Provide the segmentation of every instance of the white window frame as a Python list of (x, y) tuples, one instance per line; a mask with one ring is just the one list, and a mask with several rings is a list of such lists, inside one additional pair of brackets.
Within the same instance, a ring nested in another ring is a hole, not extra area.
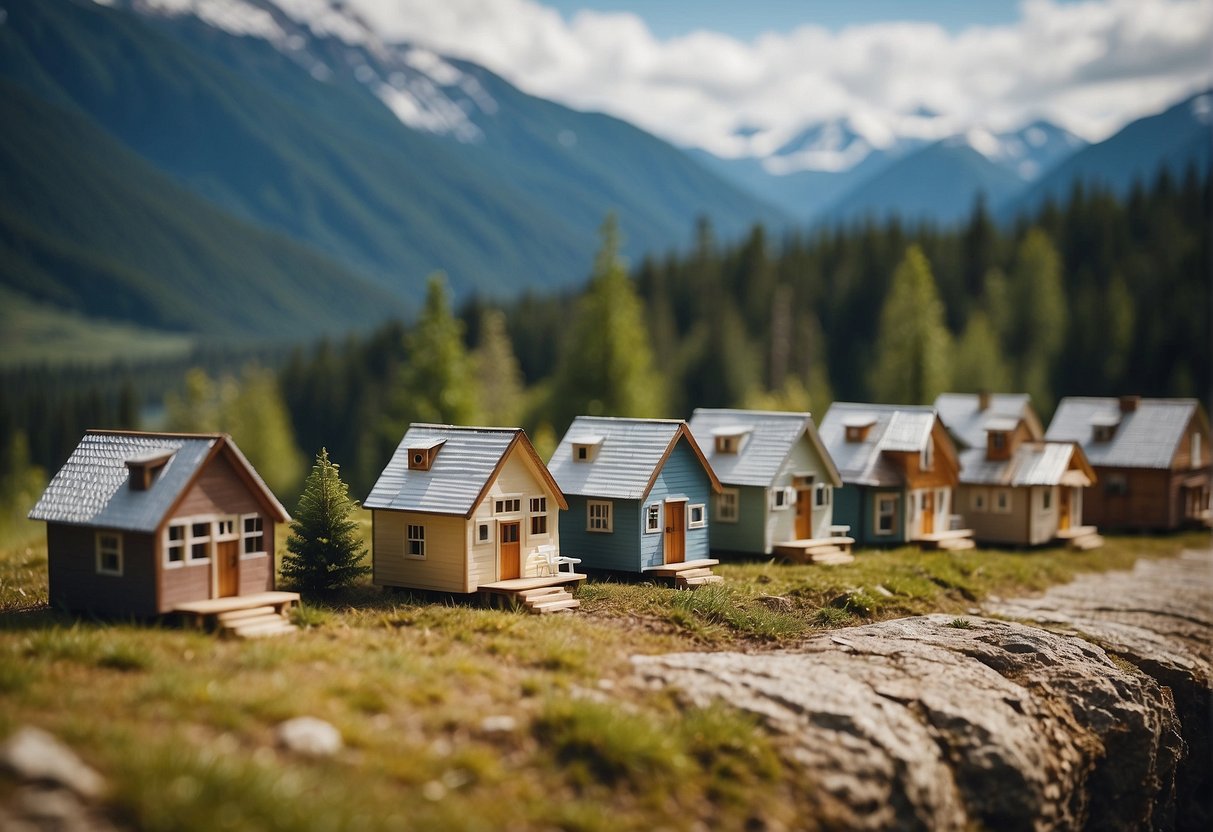
[[(494, 498), (493, 506), (494, 510), (494, 516), (501, 517), (517, 517), (521, 516), (523, 509), (523, 496), (520, 494), (501, 494)], [(497, 503), (505, 503), (502, 511), (497, 509)], [(518, 504), (516, 508), (509, 507), (515, 500)]]
[[(878, 536), (894, 536), (897, 532), (897, 526), (898, 512), (897, 508), (898, 494), (875, 494), (875, 507), (873, 517), (873, 533)], [(881, 518), (886, 516), (890, 518), (890, 527), (886, 530), (881, 528)], [(891, 511), (883, 511), (883, 506), (891, 506)]]
[[(122, 577), (124, 573), (124, 541), (122, 532), (99, 530), (95, 534), (95, 565), (97, 574), (107, 576)], [(111, 552), (115, 555), (116, 565), (114, 569), (106, 568), (103, 564), (103, 552)], [(112, 538), (115, 543), (113, 547), (103, 546), (103, 539)]]
[(817, 484), (814, 488), (814, 508), (825, 508), (830, 506), (832, 502), (832, 486), (825, 484)]
[[(425, 525), (420, 523), (406, 523), (406, 528), (404, 553), (404, 557), (413, 560), (426, 560), (426, 546)], [(414, 542), (419, 544), (419, 553), (412, 552)]]
[(970, 493), (970, 510), (974, 512), (983, 513), (987, 511), (988, 503), (988, 493), (987, 489), (981, 488), (974, 488)]
[[(993, 491), (991, 506), (991, 510), (997, 514), (1010, 514), (1013, 510), (1013, 496), (1010, 488), (998, 488)], [(1003, 502), (1005, 498), (1005, 505)]]
[[(265, 527), (267, 519), (259, 513), (241, 514), (237, 520), (237, 526), (240, 538), (239, 550), (241, 559), (250, 560), (267, 557), (268, 553), (265, 543), (266, 537)], [(250, 552), (246, 550), (246, 541), (257, 537), (261, 537), (261, 545), (259, 549)], [(260, 520), (261, 528), (253, 532), (247, 531), (245, 523), (250, 520)]]
[(716, 514), (717, 522), (735, 524), (739, 522), (740, 510), (740, 489), (726, 487), (716, 496)]
[[(495, 535), (493, 529), (495, 520), (490, 519), (478, 519), (475, 525), (474, 539), (473, 544), (479, 546), (493, 545), (495, 542)], [(481, 531), (485, 533), (481, 537)]]
[[(237, 540), (241, 538), (240, 530), (237, 524), (237, 517), (234, 515), (222, 515), (214, 517), (212, 528), (211, 538), (214, 542)], [(230, 530), (224, 531), (220, 531), (222, 524), (231, 524)]]
[[(164, 530), (162, 540), (163, 566), (167, 569), (175, 569), (184, 567), (188, 563), (190, 525), (189, 521), (178, 520), (168, 524)], [(180, 547), (181, 558), (178, 562), (170, 559), (170, 550)], [(177, 541), (171, 540), (171, 533), (173, 528), (181, 528), (182, 537)]]
[[(587, 500), (586, 507), (586, 531), (592, 533), (613, 533), (613, 501), (593, 500)], [(598, 515), (594, 516), (597, 509)]]
[[(211, 516), (195, 517), (187, 519), (187, 534), (186, 561), (189, 565), (198, 565), (209, 564), (213, 558), (213, 548), (212, 543), (215, 539), (215, 519)], [(195, 558), (193, 554), (193, 548), (196, 544), (206, 546), (206, 553), (204, 557)], [(207, 535), (195, 535), (194, 525), (207, 525)]]
[(1047, 486), (1042, 489), (1041, 506), (1041, 511), (1052, 511), (1053, 507), (1052, 494), (1053, 496), (1053, 487)]
[(772, 510), (780, 511), (786, 510), (790, 507), (791, 503), (790, 495), (791, 489), (777, 486), (771, 489), (769, 503)]
[(662, 502), (655, 502), (645, 505), (645, 523), (644, 534), (651, 534), (663, 532), (661, 508)]
[[(687, 513), (687, 529), (693, 529), (703, 528), (707, 525), (706, 508), (706, 504), (688, 504), (686, 509)], [(699, 515), (699, 520), (697, 521), (693, 518), (697, 511)]]

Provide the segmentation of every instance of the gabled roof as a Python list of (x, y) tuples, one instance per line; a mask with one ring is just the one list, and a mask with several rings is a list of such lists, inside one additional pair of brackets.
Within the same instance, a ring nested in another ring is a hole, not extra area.
[[(567, 494), (618, 499), (642, 499), (649, 493), (664, 463), (680, 439), (685, 439), (701, 463), (715, 491), (720, 491), (720, 482), (685, 422), (677, 420), (579, 416), (575, 419), (558, 446), (549, 464), (553, 476)], [(571, 447), (579, 438), (586, 436), (602, 437), (601, 445), (593, 461), (574, 461)]]
[(973, 485), (1036, 486), (1073, 484), (1065, 475), (1074, 467), (1086, 478), (1088, 484), (1094, 483), (1096, 478), (1081, 448), (1074, 442), (1028, 441), (1020, 444), (1010, 458), (1003, 460), (987, 460), (985, 448), (972, 448), (961, 453), (961, 483)]
[[(30, 519), (148, 533), (154, 532), (182, 498), (209, 461), (221, 453), (226, 453), (236, 469), (277, 522), (290, 520), (289, 515), (230, 438), (224, 434), (162, 434), (128, 431), (105, 431), (89, 430), (52, 480), (29, 515)], [(169, 458), (157, 471), (148, 490), (136, 490), (129, 487), (130, 472), (126, 462), (154, 459), (165, 455)]]
[[(1082, 446), (1091, 465), (1098, 466), (1159, 469), (1169, 469), (1185, 431), (1193, 418), (1199, 418), (1208, 430), (1207, 421), (1196, 399), (1140, 399), (1132, 411), (1122, 413), (1119, 398), (1066, 397), (1062, 400), (1046, 434), (1048, 440), (1077, 442)], [(1116, 425), (1111, 439), (1104, 441), (1094, 441), (1093, 425)]]
[[(470, 518), (515, 446), (534, 462), (539, 478), (548, 485), (562, 510), (568, 507), (560, 489), (521, 428), (470, 427), (416, 423), (411, 425), (363, 504), (367, 508), (453, 515)], [(409, 469), (409, 449), (442, 446), (428, 470)]]
[(1007, 426), (1008, 421), (1026, 420), (1032, 437), (1038, 439), (1043, 437), (1043, 428), (1032, 407), (1029, 394), (991, 394), (985, 410), (980, 409), (981, 397), (977, 394), (944, 393), (938, 396), (934, 405), (943, 424), (960, 443), (970, 448), (984, 447), (986, 443), (986, 431), (992, 429), (1013, 430), (1015, 425)]
[[(700, 408), (694, 411), (689, 427), (704, 451), (721, 482), (728, 485), (767, 487), (771, 485), (791, 454), (797, 442), (806, 437), (821, 459), (831, 483), (836, 486), (843, 484), (840, 475), (821, 441), (811, 415), (807, 413)], [(747, 434), (737, 454), (716, 453), (714, 437), (720, 435), (743, 433)]]
[[(937, 416), (933, 407), (835, 402), (828, 411), (820, 427), (821, 440), (837, 468), (844, 483), (861, 485), (888, 486), (904, 484), (904, 477), (900, 469), (884, 456), (885, 452), (921, 452), (932, 432)], [(858, 425), (862, 422), (871, 424), (864, 441), (847, 442), (845, 427)]]

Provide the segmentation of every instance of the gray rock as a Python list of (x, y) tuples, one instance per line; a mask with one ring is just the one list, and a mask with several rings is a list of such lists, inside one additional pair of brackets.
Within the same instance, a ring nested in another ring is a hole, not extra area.
[(0, 745), (0, 767), (21, 781), (51, 784), (65, 788), (84, 798), (98, 798), (105, 790), (106, 785), (102, 776), (82, 761), (73, 751), (50, 734), (38, 728), (27, 726), (19, 729)]
[(330, 756), (340, 751), (344, 745), (340, 732), (330, 723), (314, 717), (303, 716), (290, 719), (278, 725), (276, 732), (278, 743), (289, 751), (315, 756)]

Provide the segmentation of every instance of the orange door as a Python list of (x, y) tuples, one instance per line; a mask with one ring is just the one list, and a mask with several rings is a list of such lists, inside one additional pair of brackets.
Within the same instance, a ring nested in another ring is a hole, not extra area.
[(1063, 486), (1059, 488), (1059, 513), (1058, 528), (1063, 531), (1069, 529), (1071, 525), (1071, 493), (1070, 488)]
[(933, 491), (928, 490), (922, 493), (922, 513), (921, 528), (923, 534), (932, 534), (934, 530), (935, 500)]
[(802, 488), (797, 490), (795, 528), (796, 539), (808, 539), (812, 537), (812, 497), (813, 493), (811, 488)]
[(221, 541), (215, 544), (218, 563), (218, 577), (219, 597), (227, 597), (239, 595), (239, 540)]
[(665, 507), (666, 524), (664, 534), (665, 563), (681, 563), (685, 561), (685, 543), (686, 503), (680, 502), (666, 502)]
[(520, 522), (499, 523), (500, 535), (500, 581), (520, 578)]

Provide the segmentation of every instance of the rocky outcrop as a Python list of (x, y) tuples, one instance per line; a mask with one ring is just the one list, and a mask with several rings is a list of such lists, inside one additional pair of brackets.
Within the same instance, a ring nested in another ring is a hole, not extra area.
[[(794, 651), (759, 653), (693, 653), (634, 658), (637, 675), (648, 684), (675, 686), (689, 702), (704, 705), (719, 699), (752, 712), (788, 739), (795, 760), (802, 765), (820, 826), (843, 829), (1076, 829), (1204, 828), (1198, 786), (1208, 778), (1209, 556), (1203, 553), (1172, 562), (1144, 562), (1133, 576), (1096, 576), (1028, 601), (997, 603), (999, 615), (1045, 619), (1064, 633), (1028, 624), (974, 617), (927, 616), (884, 622), (820, 635)], [(1198, 614), (1175, 609), (1201, 600)]]

